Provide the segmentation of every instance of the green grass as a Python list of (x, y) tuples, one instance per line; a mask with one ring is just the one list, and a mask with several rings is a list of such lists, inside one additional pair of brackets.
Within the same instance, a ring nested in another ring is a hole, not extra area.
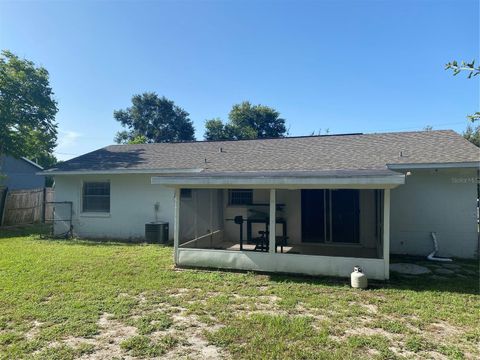
[(248, 273), (174, 269), (172, 248), (152, 245), (86, 241), (41, 239), (42, 228), (27, 228), (0, 231), (0, 359), (32, 358), (39, 359), (72, 359), (82, 356), (87, 357), (103, 351), (113, 358), (129, 356), (144, 358), (163, 355), (169, 352), (198, 358), (199, 347), (213, 347), (221, 356), (249, 359), (358, 359), (367, 357), (378, 358), (429, 358), (442, 355), (448, 358), (478, 358), (480, 298), (478, 292), (478, 265), (474, 262), (456, 261), (465, 270), (461, 277), (451, 277), (440, 280), (428, 275), (414, 278), (395, 276), (387, 283), (373, 282), (370, 290), (358, 291), (349, 288), (347, 279), (313, 278)]
[(148, 336), (142, 335), (139, 335), (128, 338), (120, 343), (121, 348), (127, 351), (130, 355), (138, 357), (157, 357), (166, 353), (170, 349), (176, 345), (177, 341), (176, 339), (170, 336), (167, 336), (156, 342), (152, 341)]
[(166, 314), (160, 313), (155, 313), (153, 314), (143, 315), (137, 319), (129, 321), (129, 325), (130, 324), (134, 326), (138, 329), (139, 334), (143, 335), (147, 335), (157, 331), (165, 330), (169, 328), (173, 323), (171, 317)]

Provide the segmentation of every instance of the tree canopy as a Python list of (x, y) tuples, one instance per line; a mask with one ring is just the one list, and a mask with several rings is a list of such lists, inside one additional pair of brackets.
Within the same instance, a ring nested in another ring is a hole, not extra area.
[[(467, 79), (478, 76), (480, 73), (480, 66), (475, 65), (475, 60), (468, 62), (463, 61), (459, 64), (456, 60), (450, 62), (445, 65), (445, 70), (452, 70), (454, 76), (455, 76), (463, 72), (467, 73)], [(469, 124), (466, 129), (463, 133), (463, 137), (478, 147), (480, 147), (480, 125), (473, 127)], [(480, 112), (475, 112), (474, 114), (466, 116), (473, 122), (474, 122), (480, 119)]]
[(235, 140), (265, 138), (274, 138), (286, 136), (287, 130), (285, 124), (285, 119), (280, 118), (280, 113), (274, 109), (270, 107), (262, 105), (252, 105), (248, 100), (233, 106), (229, 114), (229, 121), (224, 123), (218, 118), (207, 120), (205, 124), (206, 129), (205, 136), (205, 140)]
[(478, 125), (474, 127), (470, 125), (468, 125), (466, 130), (464, 131), (463, 135), (465, 139), (466, 139), (478, 147), (480, 147), (480, 125)]
[[(480, 66), (475, 65), (475, 59), (470, 62), (471, 63), (463, 61), (459, 64), (456, 60), (450, 62), (445, 65), (445, 70), (452, 70), (454, 76), (455, 76), (463, 72), (467, 73), (467, 78), (470, 79), (479, 75), (480, 73)], [(480, 112), (475, 112), (474, 114), (466, 116), (473, 122), (480, 119)]]
[(189, 113), (173, 103), (174, 102), (164, 97), (159, 97), (156, 93), (150, 92), (132, 96), (132, 106), (124, 110), (118, 110), (114, 111), (114, 118), (122, 124), (127, 130), (116, 133), (115, 141), (118, 143), (139, 143), (146, 142), (150, 143), (191, 141), (195, 140), (193, 124), (189, 117)]
[(21, 59), (9, 51), (3, 50), (0, 57), (0, 153), (16, 157), (23, 156), (35, 160), (42, 166), (52, 166), (56, 160), (52, 154), (57, 138), (57, 126), (55, 122), (55, 116), (58, 111), (57, 104), (50, 84), (48, 71), (42, 67), (36, 67), (34, 63), (25, 59)]

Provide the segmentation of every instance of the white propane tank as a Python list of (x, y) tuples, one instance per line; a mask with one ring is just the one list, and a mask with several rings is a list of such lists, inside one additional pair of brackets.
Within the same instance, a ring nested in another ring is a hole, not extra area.
[(363, 289), (367, 288), (368, 284), (368, 280), (366, 276), (363, 272), (361, 268), (359, 266), (355, 266), (353, 271), (351, 274), (351, 284), (352, 288), (358, 288)]

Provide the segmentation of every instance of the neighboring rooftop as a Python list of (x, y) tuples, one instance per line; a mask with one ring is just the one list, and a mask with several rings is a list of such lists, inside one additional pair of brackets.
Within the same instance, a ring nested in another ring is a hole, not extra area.
[(132, 145), (111, 145), (62, 163), (47, 172), (93, 171), (97, 172), (121, 170), (140, 171), (151, 171), (168, 170), (182, 172), (196, 171), (204, 173), (283, 172), (297, 171), (312, 172), (364, 170), (386, 170), (388, 164), (470, 163), (480, 161), (480, 150), (457, 133), (451, 130), (406, 132), (315, 136), (233, 141), (203, 141), (179, 143), (163, 143)]

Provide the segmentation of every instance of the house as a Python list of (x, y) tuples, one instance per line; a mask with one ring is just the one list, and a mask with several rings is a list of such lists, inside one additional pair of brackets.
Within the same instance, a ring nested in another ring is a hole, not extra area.
[[(438, 241), (439, 255), (473, 259), (478, 253), (477, 188), (480, 154), (478, 148), (453, 131), (431, 131), (314, 136), (256, 140), (122, 145), (109, 146), (70, 160), (43, 173), (55, 176), (55, 201), (72, 201), (74, 233), (82, 237), (143, 238), (145, 223), (159, 220), (171, 223), (170, 236), (174, 239), (175, 265), (338, 276), (348, 276), (355, 265), (360, 265), (371, 279), (389, 279), (389, 254), (408, 254), (425, 256), (433, 250), (432, 233)], [(57, 223), (56, 233), (66, 231)]]
[(9, 190), (24, 189), (30, 189), (43, 188), (45, 185), (45, 177), (36, 174), (43, 169), (40, 165), (24, 157), (17, 158), (3, 155), (5, 156), (0, 156), (0, 187), (8, 187)]

